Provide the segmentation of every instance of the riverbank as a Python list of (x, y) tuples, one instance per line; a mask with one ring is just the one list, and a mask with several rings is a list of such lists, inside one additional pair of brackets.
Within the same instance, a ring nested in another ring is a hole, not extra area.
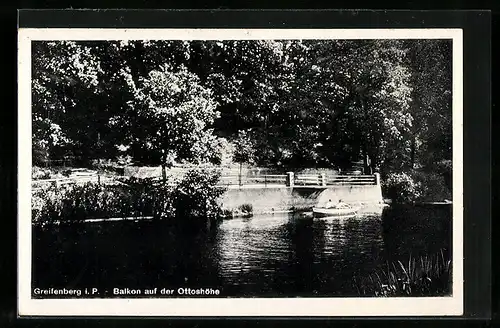
[(340, 201), (364, 208), (382, 204), (380, 182), (377, 175), (356, 180), (350, 177), (336, 176), (341, 182), (335, 180), (333, 185), (328, 185), (325, 176), (320, 180), (315, 174), (313, 184), (307, 183), (295, 186), (292, 180), (286, 183), (290, 186), (262, 184), (248, 188), (242, 186), (230, 188), (221, 184), (220, 172), (204, 168), (185, 171), (181, 179), (169, 179), (165, 182), (154, 179), (135, 179), (137, 178), (88, 181), (80, 183), (71, 183), (61, 184), (57, 183), (39, 184), (32, 192), (32, 213), (33, 223), (45, 225), (50, 222), (60, 222), (105, 221), (111, 218), (152, 217), (156, 219), (168, 219), (177, 218), (183, 220), (194, 217), (208, 218), (212, 221), (222, 218), (242, 216), (247, 216), (310, 210), (331, 200)]
[(380, 186), (379, 184), (369, 185), (347, 185), (322, 187), (324, 188), (302, 186), (290, 187), (275, 187), (271, 188), (267, 187), (255, 188), (228, 189), (223, 195), (220, 203), (224, 211), (235, 213), (239, 213), (242, 206), (252, 207), (252, 214), (261, 214), (292, 211), (308, 211), (315, 207), (321, 206), (329, 201), (336, 202), (340, 200), (353, 206), (369, 210), (384, 206)]
[[(179, 224), (179, 220), (130, 220), (57, 225), (47, 229), (33, 227), (33, 286), (39, 288), (61, 288), (76, 283), (75, 288), (96, 287), (103, 293), (100, 297), (113, 297), (112, 288), (147, 288), (157, 286), (168, 288), (213, 286), (220, 289), (223, 297), (375, 297), (375, 294), (359, 294), (353, 282), (353, 276), (359, 280), (399, 260), (405, 265), (411, 253), (415, 259), (436, 253), (441, 248), (451, 249), (451, 225), (449, 213), (438, 208), (387, 208), (381, 216), (368, 215), (344, 220), (319, 220), (303, 219), (293, 213), (255, 216), (251, 218), (236, 218), (222, 221), (208, 228), (204, 225), (189, 227)], [(111, 294), (105, 294), (106, 290), (111, 290)]]
[(195, 169), (186, 173), (183, 179), (158, 183), (150, 180), (124, 179), (118, 183), (87, 182), (82, 184), (67, 184), (63, 185), (51, 184), (32, 190), (32, 224), (43, 226), (52, 223), (59, 224), (64, 222), (71, 223), (113, 220), (118, 221), (131, 218), (178, 219), (184, 221), (201, 219), (211, 221), (217, 219), (220, 214), (220, 206), (218, 201), (225, 190), (217, 186), (218, 176), (216, 172), (205, 171), (201, 169)]
[[(285, 210), (265, 211), (255, 212), (250, 211), (246, 212), (239, 211), (231, 212), (226, 212), (221, 215), (219, 219), (222, 220), (229, 220), (239, 218), (246, 218), (267, 216), (271, 215), (294, 214), (301, 218), (313, 218), (312, 208), (299, 210), (295, 209)], [(154, 216), (132, 216), (128, 217), (115, 217), (93, 218), (77, 220), (73, 222), (86, 223), (112, 222), (129, 221), (137, 222), (144, 221), (155, 220)], [(357, 212), (358, 215), (380, 215), (385, 208), (389, 207), (389, 205), (381, 205), (379, 206), (368, 206), (359, 208)], [(63, 223), (68, 223), (68, 220), (51, 220), (51, 224), (59, 225)]]
[[(35, 224), (70, 222), (97, 222), (108, 221), (179, 218), (183, 220), (192, 217), (211, 217), (210, 221), (240, 217), (250, 217), (256, 215), (261, 215), (312, 211), (312, 207), (320, 207), (329, 201), (341, 201), (359, 209), (357, 213), (379, 215), (388, 204), (395, 206), (402, 205), (382, 198), (381, 187), (377, 177), (375, 184), (358, 185), (302, 186), (285, 187), (281, 186), (271, 186), (227, 188), (218, 185), (219, 177), (214, 171), (194, 170), (188, 172), (182, 180), (159, 183), (154, 180), (142, 179), (117, 180), (113, 183), (90, 182), (83, 184), (53, 185), (51, 184), (33, 191), (32, 211)], [(451, 201), (446, 200), (442, 202), (410, 202), (414, 207), (451, 205)]]

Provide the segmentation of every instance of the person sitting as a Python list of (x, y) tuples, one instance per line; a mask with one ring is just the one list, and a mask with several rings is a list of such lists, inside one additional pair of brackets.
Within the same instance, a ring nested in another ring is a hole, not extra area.
[(337, 205), (336, 204), (335, 208), (340, 209), (351, 208), (349, 207), (351, 206), (346, 203), (342, 202), (342, 201), (340, 198), (339, 201)]

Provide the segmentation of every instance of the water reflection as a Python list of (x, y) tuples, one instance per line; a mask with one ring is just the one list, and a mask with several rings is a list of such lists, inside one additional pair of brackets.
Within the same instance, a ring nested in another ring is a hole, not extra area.
[(382, 232), (381, 217), (376, 217), (318, 220), (299, 218), (293, 215), (275, 215), (271, 216), (260, 216), (249, 219), (236, 219), (222, 223), (219, 233), (219, 240), (221, 273), (228, 288), (235, 289), (234, 285), (240, 286), (252, 286), (244, 289), (246, 293), (263, 295), (281, 290), (289, 290), (293, 288), (296, 292), (312, 295), (325, 294), (336, 294), (352, 288), (349, 284), (345, 284), (346, 279), (352, 280), (352, 276), (359, 268), (379, 260), (384, 250)]
[(209, 229), (182, 229), (163, 222), (109, 222), (78, 226), (60, 227), (43, 231), (35, 230), (33, 248), (33, 285), (41, 288), (58, 287), (97, 287), (105, 290), (116, 287), (122, 288), (207, 287), (220, 288), (224, 296), (246, 297), (309, 296), (358, 296), (353, 280), (353, 276), (366, 276), (388, 261), (398, 260), (410, 255), (432, 254), (443, 248), (451, 250), (451, 213), (445, 209), (392, 208), (381, 215), (367, 216), (339, 219), (318, 220), (289, 214), (279, 214), (229, 220)]

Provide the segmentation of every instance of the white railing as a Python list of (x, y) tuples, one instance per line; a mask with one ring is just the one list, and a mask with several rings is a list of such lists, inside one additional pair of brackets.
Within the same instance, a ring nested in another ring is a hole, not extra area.
[(338, 175), (316, 174), (299, 174), (295, 175), (292, 173), (288, 173), (292, 175), (289, 180), (293, 180), (293, 184), (297, 186), (323, 186), (346, 185), (376, 185), (378, 180), (377, 179), (377, 175)]
[(117, 178), (112, 176), (96, 175), (88, 175), (90, 176), (70, 177), (66, 178), (62, 178), (42, 179), (32, 180), (32, 189), (34, 190), (39, 189), (45, 186), (49, 185), (53, 185), (57, 186), (67, 184), (82, 184), (90, 182), (105, 183), (115, 182)]
[(342, 185), (346, 184), (353, 185), (369, 185), (376, 184), (377, 180), (375, 175), (347, 175), (345, 176), (327, 176), (326, 179), (326, 185)]
[(246, 176), (235, 174), (229, 174), (221, 176), (220, 184), (226, 186), (230, 186), (239, 185), (239, 186), (246, 185), (265, 185), (263, 186), (272, 185), (281, 185), (286, 186), (286, 175), (264, 175)]
[[(295, 174), (291, 172), (287, 174), (259, 174), (250, 176), (235, 174), (225, 174), (221, 176), (219, 185), (224, 186), (258, 186), (265, 187), (270, 186), (275, 187), (280, 186), (295, 187), (320, 187), (342, 185), (375, 185), (379, 182), (377, 175), (338, 175), (316, 174)], [(92, 175), (88, 176), (52, 179), (32, 180), (32, 189), (37, 189), (51, 184), (57, 186), (65, 184), (81, 184), (89, 182), (108, 183), (119, 183), (116, 176)], [(155, 182), (161, 182), (162, 177), (156, 177), (151, 179)]]

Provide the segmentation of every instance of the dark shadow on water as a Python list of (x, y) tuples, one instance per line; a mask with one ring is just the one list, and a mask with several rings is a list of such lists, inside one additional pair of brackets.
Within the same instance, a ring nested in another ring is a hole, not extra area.
[(385, 209), (383, 217), (383, 229), (384, 243), (388, 250), (388, 260), (397, 260), (401, 258), (424, 256), (436, 253), (444, 249), (451, 260), (452, 248), (452, 208), (450, 205), (432, 206), (410, 206), (400, 205)]
[(133, 222), (117, 222), (95, 223), (84, 225), (55, 227), (47, 231), (36, 231), (34, 238), (33, 285), (42, 288), (57, 287), (76, 288), (95, 287), (109, 295), (113, 288), (168, 288), (189, 287), (193, 288), (220, 285), (217, 263), (211, 261), (215, 238), (214, 230), (198, 227), (173, 225), (167, 222), (144, 221), (139, 223)]
[(241, 297), (271, 297), (358, 296), (352, 277), (367, 275), (380, 265), (409, 255), (428, 254), (443, 248), (451, 251), (451, 212), (442, 209), (398, 208), (386, 209), (381, 216), (368, 216), (337, 220), (316, 220), (283, 214), (238, 218), (211, 225), (180, 225), (165, 221), (113, 222), (92, 223), (50, 227), (44, 230), (33, 228), (33, 286), (43, 288), (99, 288), (101, 297), (113, 297), (112, 288), (170, 288), (187, 287), (219, 288), (222, 296)]

